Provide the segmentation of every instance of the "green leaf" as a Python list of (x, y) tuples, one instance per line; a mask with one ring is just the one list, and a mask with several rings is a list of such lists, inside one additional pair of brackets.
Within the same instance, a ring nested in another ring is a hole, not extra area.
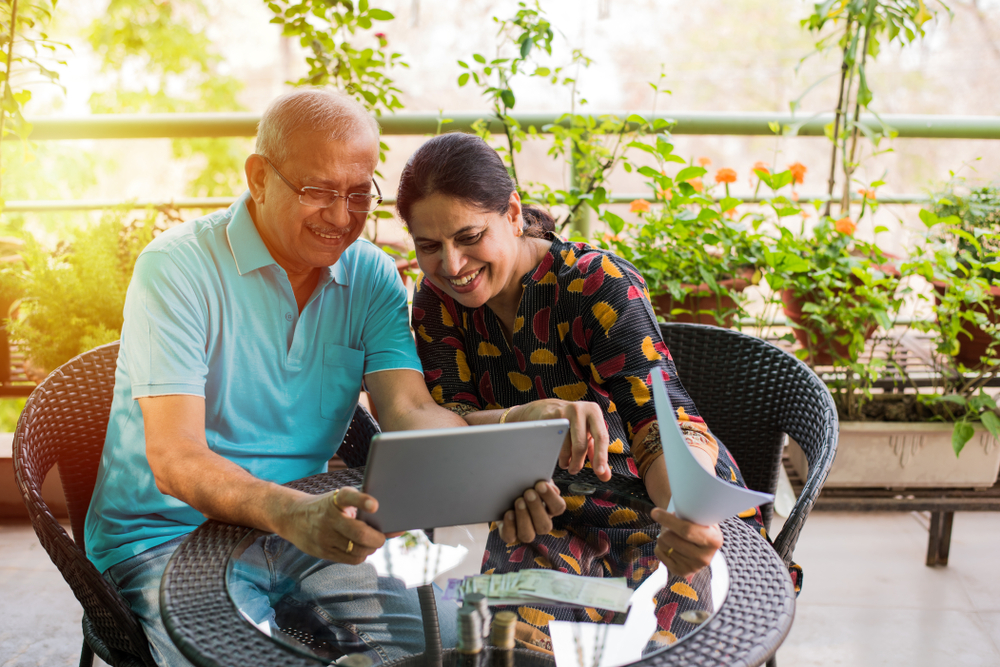
[(527, 58), (533, 46), (533, 42), (530, 37), (526, 35), (521, 42), (520, 49), (520, 57), (523, 59)]
[(458, 83), (459, 87), (463, 87), (468, 81), (471, 75), (467, 72), (463, 73), (458, 79)]
[(924, 209), (921, 209), (918, 214), (920, 219), (925, 225), (928, 229), (932, 227), (939, 222), (938, 216), (932, 211)]
[(980, 417), (983, 424), (994, 438), (1000, 440), (1000, 418), (993, 411), (988, 411), (981, 414)]
[(508, 88), (501, 91), (500, 97), (504, 104), (508, 109), (515, 107), (515, 97), (513, 91)]
[(619, 216), (609, 211), (605, 211), (601, 217), (609, 226), (616, 235), (624, 229), (625, 221)]
[(675, 182), (684, 182), (703, 175), (708, 172), (702, 167), (688, 167), (679, 171), (675, 177)]
[(974, 428), (970, 423), (963, 421), (955, 422), (952, 438), (952, 445), (957, 458), (965, 445), (974, 435)]
[(660, 172), (651, 167), (647, 166), (643, 166), (638, 169), (639, 173), (644, 176), (655, 179), (659, 178), (662, 176)]
[(371, 19), (381, 21), (388, 21), (394, 19), (394, 15), (390, 12), (385, 10), (379, 9), (371, 9), (368, 13), (368, 15)]
[(487, 63), (485, 57), (480, 54), (476, 53), (477, 54), (473, 54), (473, 59), (477, 62), (483, 64)]
[(937, 402), (947, 402), (954, 403), (960, 406), (965, 407), (967, 404), (967, 400), (965, 397), (955, 394), (950, 394), (946, 395), (939, 396), (934, 399)]

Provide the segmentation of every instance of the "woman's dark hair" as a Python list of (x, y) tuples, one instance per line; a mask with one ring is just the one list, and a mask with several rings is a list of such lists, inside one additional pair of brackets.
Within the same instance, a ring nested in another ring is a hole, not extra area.
[[(409, 221), (413, 205), (436, 193), (459, 199), (483, 210), (503, 214), (508, 213), (510, 195), (516, 187), (499, 154), (478, 136), (455, 132), (434, 137), (419, 148), (410, 158), (401, 173), (397, 197), (397, 209), (403, 221)], [(555, 221), (546, 211), (530, 206), (522, 206), (525, 235), (539, 237), (555, 229)]]

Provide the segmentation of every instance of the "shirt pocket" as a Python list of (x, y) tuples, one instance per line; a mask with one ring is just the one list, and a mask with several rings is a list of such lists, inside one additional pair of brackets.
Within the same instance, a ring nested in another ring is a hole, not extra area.
[(325, 419), (337, 421), (349, 421), (352, 417), (362, 386), (363, 373), (365, 356), (363, 350), (327, 343), (324, 346), (321, 394), (321, 416)]

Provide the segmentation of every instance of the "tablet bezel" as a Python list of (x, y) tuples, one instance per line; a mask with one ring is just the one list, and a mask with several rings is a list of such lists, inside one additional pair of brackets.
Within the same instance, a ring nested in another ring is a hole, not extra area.
[(557, 419), (443, 429), (401, 431), (376, 434), (372, 439), (362, 489), (380, 502), (376, 513), (359, 512), (358, 517), (384, 533), (498, 521), (520, 496), (538, 481), (550, 479), (569, 428), (569, 420)]

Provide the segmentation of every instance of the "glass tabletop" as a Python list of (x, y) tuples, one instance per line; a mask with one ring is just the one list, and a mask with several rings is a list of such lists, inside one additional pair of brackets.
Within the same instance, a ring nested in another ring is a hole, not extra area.
[[(490, 619), (512, 621), (517, 648), (556, 658), (559, 667), (611, 667), (631, 663), (669, 646), (698, 629), (718, 611), (729, 589), (729, 571), (720, 550), (708, 567), (687, 580), (672, 576), (652, 553), (659, 527), (648, 515), (653, 506), (624, 493), (583, 484), (559, 484), (569, 510), (555, 520), (554, 531), (530, 544), (503, 544), (494, 523), (410, 531), (392, 539), (360, 565), (339, 564), (310, 557), (279, 536), (253, 531), (234, 550), (226, 571), (227, 592), (244, 619), (274, 641), (319, 663), (362, 667), (406, 658), (425, 651), (425, 632), (431, 632), (427, 595), (432, 590), (442, 648), (447, 649), (481, 642), (488, 647)], [(472, 640), (468, 634), (469, 606), (479, 608), (482, 631)]]

